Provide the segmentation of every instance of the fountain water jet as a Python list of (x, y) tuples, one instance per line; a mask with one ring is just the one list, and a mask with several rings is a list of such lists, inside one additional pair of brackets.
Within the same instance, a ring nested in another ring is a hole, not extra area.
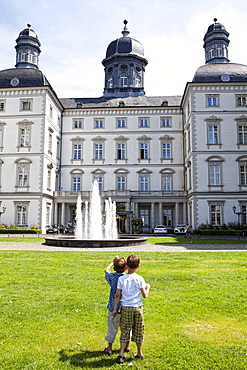
[(45, 244), (54, 246), (71, 247), (76, 247), (80, 248), (87, 247), (98, 247), (96, 248), (105, 247), (115, 247), (128, 246), (146, 243), (147, 238), (142, 238), (130, 236), (118, 237), (117, 231), (116, 212), (116, 204), (110, 197), (105, 200), (105, 213), (102, 212), (102, 204), (97, 181), (93, 181), (90, 197), (90, 202), (84, 202), (84, 210), (82, 213), (82, 201), (81, 196), (78, 196), (76, 206), (76, 229), (75, 236), (67, 236), (45, 237)]

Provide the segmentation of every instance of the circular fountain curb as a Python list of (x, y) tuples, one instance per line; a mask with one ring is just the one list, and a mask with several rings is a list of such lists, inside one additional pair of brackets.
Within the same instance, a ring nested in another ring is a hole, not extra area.
[(65, 237), (56, 236), (52, 237), (45, 237), (45, 244), (51, 246), (67, 247), (80, 248), (93, 248), (116, 247), (121, 247), (138, 245), (147, 243), (147, 238), (143, 238), (137, 237), (132, 236), (109, 240), (109, 239), (94, 240), (92, 239), (77, 239), (74, 237), (69, 237), (71, 236)]

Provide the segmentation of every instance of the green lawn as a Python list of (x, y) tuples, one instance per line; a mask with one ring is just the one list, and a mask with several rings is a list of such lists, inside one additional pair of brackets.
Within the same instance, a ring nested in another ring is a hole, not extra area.
[[(119, 336), (115, 345), (116, 351), (112, 357), (103, 357), (102, 352), (105, 345), (104, 337), (106, 330), (107, 302), (110, 288), (105, 281), (103, 270), (115, 256), (115, 252), (70, 252), (0, 251), (0, 300), (0, 370), (10, 370), (117, 369), (126, 368), (127, 364), (119, 365), (115, 363), (119, 341)], [(203, 370), (208, 369), (243, 370), (247, 368), (247, 252), (210, 252), (164, 253), (140, 252), (141, 266), (139, 272), (151, 286), (150, 296), (144, 302), (146, 333), (143, 349), (145, 360), (134, 360), (135, 346), (132, 342), (128, 363), (132, 362), (132, 369), (164, 370), (187, 369)]]

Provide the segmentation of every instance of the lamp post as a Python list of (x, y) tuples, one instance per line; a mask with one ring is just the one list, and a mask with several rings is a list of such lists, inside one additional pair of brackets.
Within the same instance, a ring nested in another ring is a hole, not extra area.
[(3, 213), (5, 213), (6, 210), (6, 206), (3, 206), (1, 211), (0, 209), (0, 224), (1, 222), (1, 217)]
[(246, 211), (241, 211), (243, 212), (239, 211), (237, 213), (236, 208), (236, 206), (234, 206), (232, 207), (234, 214), (236, 214), (238, 217), (238, 222), (240, 225), (240, 216), (246, 213)]

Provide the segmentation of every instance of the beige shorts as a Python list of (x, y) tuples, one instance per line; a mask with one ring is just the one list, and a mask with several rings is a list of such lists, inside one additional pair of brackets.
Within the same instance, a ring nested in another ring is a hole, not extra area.
[(108, 330), (105, 339), (108, 343), (113, 343), (115, 339), (118, 329), (120, 325), (121, 314), (117, 314), (115, 318), (112, 314), (112, 312), (108, 311), (108, 321), (107, 319)]

